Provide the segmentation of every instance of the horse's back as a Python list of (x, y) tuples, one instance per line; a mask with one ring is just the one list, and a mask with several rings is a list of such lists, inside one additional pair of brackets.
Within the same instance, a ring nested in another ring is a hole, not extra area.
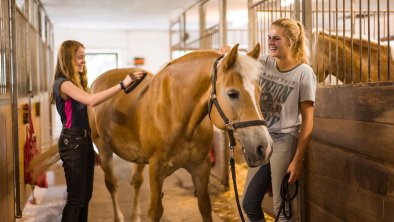
[(140, 71), (144, 71), (148, 73), (148, 76), (152, 76), (152, 73), (148, 72), (145, 70), (138, 68), (122, 68), (120, 69), (113, 69), (105, 72), (95, 79), (90, 88), (92, 93), (100, 92), (101, 91), (109, 88), (117, 84), (125, 78), (127, 74), (132, 74), (133, 72)]

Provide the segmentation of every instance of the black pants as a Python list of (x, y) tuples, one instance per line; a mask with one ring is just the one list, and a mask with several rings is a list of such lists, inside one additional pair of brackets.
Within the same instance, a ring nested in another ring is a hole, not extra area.
[(265, 165), (260, 167), (254, 176), (249, 183), (244, 194), (243, 204), (243, 208), (248, 217), (251, 222), (260, 221), (264, 221), (264, 214), (261, 205), (263, 201), (264, 196), (267, 190), (271, 183), (271, 177), (270, 164)]
[(63, 162), (63, 167), (64, 169), (67, 187), (67, 202), (63, 210), (62, 222), (86, 222), (88, 217), (88, 208), (89, 202), (92, 196), (94, 171), (94, 152), (92, 142), (90, 136), (85, 137), (83, 136), (70, 135), (62, 131), (58, 141), (60, 158)]

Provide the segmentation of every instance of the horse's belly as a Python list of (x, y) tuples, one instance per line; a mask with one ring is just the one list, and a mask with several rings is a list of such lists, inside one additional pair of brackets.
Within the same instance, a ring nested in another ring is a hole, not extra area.
[(128, 145), (120, 145), (116, 146), (113, 148), (113, 152), (121, 158), (127, 161), (131, 162), (144, 164), (148, 164), (149, 161), (147, 156), (144, 155), (144, 154), (139, 147), (131, 145), (133, 144), (131, 143)]

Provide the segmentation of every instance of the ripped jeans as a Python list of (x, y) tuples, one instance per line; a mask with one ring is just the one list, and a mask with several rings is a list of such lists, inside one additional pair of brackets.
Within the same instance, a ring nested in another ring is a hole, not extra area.
[(75, 134), (71, 135), (66, 130), (62, 130), (58, 143), (60, 157), (63, 162), (63, 167), (64, 169), (67, 187), (67, 201), (62, 213), (62, 222), (86, 222), (88, 217), (88, 208), (89, 202), (92, 196), (94, 171), (94, 153), (92, 141), (90, 135), (82, 134), (79, 136)]

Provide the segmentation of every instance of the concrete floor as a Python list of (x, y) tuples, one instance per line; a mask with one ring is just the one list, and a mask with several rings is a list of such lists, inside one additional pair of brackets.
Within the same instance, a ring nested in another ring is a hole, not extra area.
[[(165, 222), (202, 221), (198, 210), (197, 201), (193, 194), (194, 190), (190, 176), (185, 169), (180, 169), (166, 179), (163, 189), (164, 197), (163, 196), (164, 213), (161, 221)], [(60, 162), (51, 167), (48, 173), (49, 189), (44, 189), (36, 188), (35, 193), (37, 204), (35, 205), (28, 202), (23, 211), (23, 218), (17, 221), (30, 222), (56, 222), (61, 220), (61, 213), (65, 203), (66, 191), (63, 169)], [(89, 221), (100, 222), (113, 221), (113, 209), (111, 199), (104, 182), (104, 174), (101, 167), (95, 167), (94, 191), (92, 199), (90, 203), (89, 217)], [(114, 167), (118, 180), (120, 205), (124, 214), (126, 221), (130, 221), (133, 190), (130, 185), (131, 175), (131, 163), (125, 161), (119, 158), (114, 158)], [(229, 192), (223, 193), (211, 193), (211, 198), (213, 209), (213, 219), (215, 222), (226, 221), (239, 221), (239, 219), (234, 199)], [(142, 221), (148, 221), (147, 215), (149, 203), (149, 182), (145, 179), (141, 192)], [(146, 178), (148, 178), (148, 167), (146, 167), (144, 173)], [(233, 198), (230, 200), (225, 200), (228, 198)]]

